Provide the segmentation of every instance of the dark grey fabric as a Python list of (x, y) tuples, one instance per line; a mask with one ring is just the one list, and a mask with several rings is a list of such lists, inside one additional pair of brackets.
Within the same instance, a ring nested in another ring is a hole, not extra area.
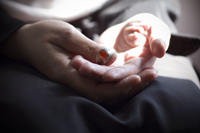
[(70, 88), (66, 86), (58, 84), (45, 77), (32, 67), (11, 60), (1, 58), (0, 69), (0, 132), (35, 132), (62, 133), (71, 132), (69, 133), (106, 132), (112, 133), (121, 132), (169, 132), (173, 132), (200, 131), (200, 92), (197, 86), (192, 82), (188, 80), (174, 79), (173, 78), (159, 77), (148, 85), (145, 89), (134, 97), (115, 106), (101, 105), (95, 103), (80, 96)]

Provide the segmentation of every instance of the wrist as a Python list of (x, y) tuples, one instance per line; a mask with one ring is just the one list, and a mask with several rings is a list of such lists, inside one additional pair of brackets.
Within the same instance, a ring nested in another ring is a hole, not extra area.
[(26, 24), (22, 26), (15, 31), (6, 38), (0, 45), (0, 54), (9, 58), (20, 61), (25, 61), (24, 56), (25, 58), (23, 48), (23, 38), (22, 38), (24, 33), (29, 25), (30, 24)]

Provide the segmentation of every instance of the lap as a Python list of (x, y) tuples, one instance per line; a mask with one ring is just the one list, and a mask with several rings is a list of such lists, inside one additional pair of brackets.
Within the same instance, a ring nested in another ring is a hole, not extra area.
[(159, 76), (163, 76), (168, 77), (182, 79), (187, 79), (193, 81), (199, 88), (199, 80), (197, 75), (193, 67), (191, 62), (188, 57), (182, 56), (177, 56), (169, 54), (164, 54), (166, 55), (162, 58), (157, 60), (154, 66), (157, 68)]
[(165, 77), (159, 77), (148, 85), (143, 91), (128, 101), (116, 106), (111, 106), (99, 105), (80, 96), (70, 88), (66, 86), (58, 84), (45, 77), (36, 70), (30, 66), (9, 60), (1, 60), (0, 67), (0, 113), (1, 130), (8, 131), (15, 131), (23, 132), (21, 131), (36, 132), (109, 132), (126, 132), (154, 130), (155, 131), (166, 131), (182, 129), (194, 129), (200, 126), (199, 123), (200, 119), (199, 111), (200, 113), (200, 104), (199, 100), (200, 94), (198, 87), (190, 80), (169, 78)]

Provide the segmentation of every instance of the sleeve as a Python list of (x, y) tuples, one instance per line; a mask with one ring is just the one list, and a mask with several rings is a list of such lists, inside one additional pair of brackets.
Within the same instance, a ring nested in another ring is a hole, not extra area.
[(11, 17), (5, 12), (1, 9), (0, 10), (0, 19), (1, 17), (0, 22), (0, 44), (11, 34), (16, 30), (25, 24), (26, 24), (25, 22), (15, 19)]

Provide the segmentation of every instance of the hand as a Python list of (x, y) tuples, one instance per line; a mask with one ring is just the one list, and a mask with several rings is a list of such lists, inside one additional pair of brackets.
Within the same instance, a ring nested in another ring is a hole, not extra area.
[(71, 59), (77, 54), (81, 55), (85, 58), (91, 62), (96, 62), (96, 55), (101, 47), (94, 42), (90, 40), (83, 35), (72, 26), (71, 25), (61, 21), (51, 20), (45, 20), (35, 23), (26, 25), (20, 28), (7, 39), (1, 46), (0, 52), (8, 57), (26, 62), (33, 66), (39, 71), (45, 75), (49, 78), (55, 81), (66, 85), (74, 89), (80, 94), (85, 97), (99, 103), (104, 102), (116, 102), (129, 96), (136, 93), (143, 88), (143, 86), (155, 78), (157, 74), (155, 70), (146, 70), (146, 73), (141, 72), (139, 75), (131, 75), (117, 82), (102, 83), (92, 79), (86, 77), (82, 75), (75, 69), (71, 65)]
[[(102, 65), (102, 66), (95, 63), (91, 63), (91, 62), (83, 58), (82, 56), (78, 55), (76, 56), (75, 56), (71, 62), (71, 65), (78, 70), (79, 69), (79, 70), (82, 69), (77, 67), (80, 66), (77, 64), (86, 64), (86, 66), (89, 66), (88, 71), (92, 70), (91, 69), (98, 73), (100, 77), (95, 77), (98, 75), (92, 75), (92, 73), (90, 73), (91, 75), (86, 79), (91, 79), (97, 83), (94, 87), (88, 88), (92, 95), (90, 96), (96, 97), (93, 99), (99, 99), (96, 101), (102, 101), (98, 103), (100, 103), (115, 104), (119, 103), (119, 102), (127, 99), (134, 96), (146, 87), (146, 85), (157, 77), (157, 72), (154, 68), (146, 69), (141, 72), (137, 75), (131, 75), (119, 81), (113, 82), (102, 82), (100, 78), (101, 76), (106, 70), (111, 69), (113, 68), (111, 67)], [(83, 75), (84, 71), (81, 75)], [(103, 97), (103, 102), (102, 100)]]
[(118, 52), (118, 56), (116, 61), (112, 65), (113, 67), (108, 68), (104, 66), (95, 67), (97, 66), (92, 63), (86, 62), (88, 63), (81, 63), (86, 61), (82, 58), (76, 59), (73, 64), (76, 69), (82, 74), (88, 77), (99, 80), (101, 79), (106, 82), (114, 81), (118, 81), (128, 76), (139, 73), (145, 69), (152, 67), (156, 60), (156, 57), (160, 58), (163, 57), (169, 45), (170, 34), (170, 30), (166, 24), (154, 16), (153, 15), (144, 13), (134, 16), (126, 21), (117, 25), (113, 26), (105, 31), (100, 37), (98, 41), (101, 45), (106, 45), (106, 47), (112, 47)]

